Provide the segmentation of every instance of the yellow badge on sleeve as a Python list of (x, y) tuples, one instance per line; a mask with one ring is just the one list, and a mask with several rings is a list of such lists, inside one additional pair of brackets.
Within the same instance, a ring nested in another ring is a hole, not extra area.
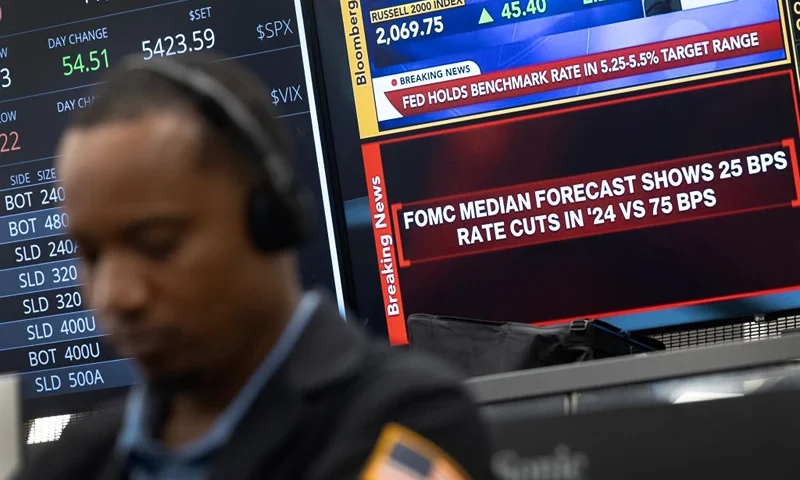
[(361, 480), (466, 480), (470, 478), (463, 470), (449, 455), (436, 445), (422, 436), (398, 424), (391, 423), (386, 425), (382, 431), (375, 448), (371, 454), (361, 475)]

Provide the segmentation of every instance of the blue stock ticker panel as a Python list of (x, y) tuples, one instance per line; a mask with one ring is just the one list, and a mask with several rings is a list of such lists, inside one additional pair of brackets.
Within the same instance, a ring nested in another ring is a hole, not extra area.
[(101, 81), (102, 75), (126, 55), (136, 53), (147, 59), (211, 50), (222, 52), (226, 59), (236, 59), (259, 74), (271, 88), (270, 94), (295, 145), (295, 162), (300, 176), (318, 197), (316, 216), (326, 221), (301, 256), (304, 282), (310, 285), (325, 285), (342, 296), (333, 249), (325, 179), (320, 177), (319, 134), (307, 63), (304, 32), (293, 0), (263, 2), (235, 1), (153, 0), (29, 0), (4, 4), (0, 21), (0, 371), (21, 373), (26, 418), (85, 410), (121, 391), (135, 380), (134, 366), (103, 342), (100, 322), (81, 294), (77, 263), (81, 251), (65, 233), (70, 220), (62, 208), (66, 196), (53, 166), (55, 146), (71, 112), (89, 107), (95, 100), (87, 90)]

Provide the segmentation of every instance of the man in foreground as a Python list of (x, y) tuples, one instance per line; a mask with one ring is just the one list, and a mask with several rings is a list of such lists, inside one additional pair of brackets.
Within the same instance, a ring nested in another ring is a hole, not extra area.
[(398, 478), (402, 470), (412, 478), (489, 478), (490, 447), (476, 411), (458, 381), (436, 363), (370, 343), (361, 331), (341, 319), (334, 304), (322, 293), (302, 293), (295, 249), (304, 235), (303, 196), (288, 162), (289, 154), (262, 84), (235, 64), (197, 58), (141, 63), (128, 61), (123, 69), (113, 72), (98, 92), (98, 101), (68, 128), (61, 143), (57, 167), (67, 195), (70, 232), (81, 246), (84, 290), (119, 353), (135, 358), (144, 382), (132, 390), (124, 408), (112, 409), (65, 431), (63, 439), (21, 474), (23, 479), (292, 479)]

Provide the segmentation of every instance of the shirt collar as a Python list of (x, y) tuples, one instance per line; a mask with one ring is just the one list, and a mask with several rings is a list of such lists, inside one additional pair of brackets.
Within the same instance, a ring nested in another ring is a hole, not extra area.
[[(257, 397), (289, 356), (320, 303), (320, 295), (315, 292), (308, 292), (303, 297), (278, 340), (270, 352), (242, 389), (208, 432), (202, 437), (170, 454), (188, 460), (201, 458), (211, 453), (227, 442), (232, 433), (254, 402)], [(145, 384), (133, 386), (127, 400), (122, 429), (118, 438), (117, 449), (123, 455), (129, 455), (134, 452), (146, 455), (164, 455), (164, 450), (152, 436), (152, 430), (158, 405), (155, 397)]]

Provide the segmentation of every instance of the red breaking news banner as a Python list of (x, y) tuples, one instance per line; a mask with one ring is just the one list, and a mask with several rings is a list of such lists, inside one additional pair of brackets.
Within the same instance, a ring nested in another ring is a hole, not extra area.
[(782, 142), (571, 177), (511, 186), (503, 188), (392, 206), (393, 215), (401, 240), (398, 244), (399, 264), (404, 267), (416, 262), (436, 260), (473, 254), (715, 217), (798, 204), (800, 189), (794, 140), (789, 139)]
[(363, 146), (363, 151), (367, 188), (372, 200), (370, 204), (372, 223), (378, 261), (384, 307), (390, 343), (395, 345), (408, 343), (400, 284), (395, 261), (395, 241), (392, 233), (390, 211), (380, 153), (380, 146), (376, 144)]
[(534, 65), (457, 80), (386, 92), (387, 98), (404, 117), (474, 104), (622, 78), (629, 76), (699, 64), (781, 49), (783, 45), (781, 22), (775, 21), (765, 23), (638, 46), (553, 62)]

